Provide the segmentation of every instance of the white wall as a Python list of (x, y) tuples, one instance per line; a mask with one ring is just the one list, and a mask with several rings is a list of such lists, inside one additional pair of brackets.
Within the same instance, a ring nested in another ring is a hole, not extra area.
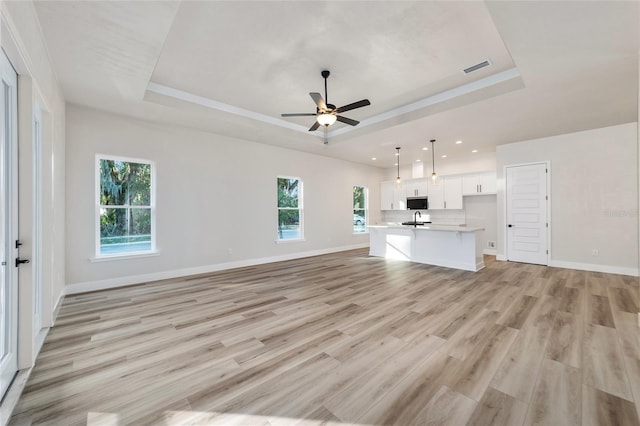
[[(498, 146), (497, 151), (498, 194), (498, 257), (505, 258), (504, 166), (550, 160), (551, 196), (551, 265), (634, 275), (638, 273), (638, 143), (636, 122), (622, 125)], [(599, 256), (591, 256), (594, 248), (598, 249)]]
[(493, 248), (489, 247), (489, 241), (496, 243), (497, 237), (497, 203), (495, 194), (488, 194), (486, 195), (464, 196), (464, 207), (467, 226), (479, 226), (484, 228), (484, 232), (480, 234), (481, 242), (481, 246), (486, 254), (496, 254), (495, 243)]
[[(72, 292), (143, 281), (149, 279), (199, 272), (240, 265), (368, 245), (368, 235), (352, 235), (352, 188), (356, 184), (370, 187), (370, 205), (379, 207), (378, 188), (383, 172), (376, 168), (183, 128), (165, 126), (118, 116), (69, 104), (67, 111), (67, 282)], [(99, 262), (91, 262), (95, 249), (94, 233), (95, 161), (96, 153), (153, 160), (156, 166), (157, 210), (157, 245), (160, 256)], [(280, 175), (301, 177), (304, 185), (305, 242), (277, 243), (276, 178)], [(380, 209), (371, 209), (371, 221), (378, 221)]]

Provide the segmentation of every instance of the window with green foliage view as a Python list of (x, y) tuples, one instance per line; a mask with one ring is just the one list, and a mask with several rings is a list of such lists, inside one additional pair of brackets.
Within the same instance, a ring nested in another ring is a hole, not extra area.
[(153, 176), (152, 163), (141, 160), (129, 160), (114, 158), (98, 158), (99, 191), (98, 196), (98, 233), (96, 246), (97, 256), (104, 256), (128, 254), (151, 252), (155, 249), (154, 229), (153, 194)]
[(302, 198), (302, 182), (300, 178), (284, 177), (277, 177), (278, 215), (278, 229), (277, 227), (278, 240), (299, 239), (303, 239), (303, 229), (302, 225), (303, 221)]
[(353, 233), (361, 233), (366, 232), (366, 226), (368, 213), (367, 208), (368, 197), (367, 188), (364, 186), (353, 186)]

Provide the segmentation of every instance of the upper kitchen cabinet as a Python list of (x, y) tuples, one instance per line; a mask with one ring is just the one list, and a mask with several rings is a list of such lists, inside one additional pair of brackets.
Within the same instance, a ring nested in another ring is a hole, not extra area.
[(406, 197), (424, 197), (428, 196), (428, 178), (420, 178), (416, 179), (412, 179), (405, 181), (406, 189)]
[(496, 194), (497, 188), (496, 172), (486, 172), (477, 174), (465, 175), (462, 178), (462, 195), (468, 195), (491, 194)]
[(381, 210), (406, 210), (406, 188), (403, 182), (399, 187), (395, 181), (389, 181), (385, 182), (381, 182), (380, 187)]
[(458, 176), (446, 176), (444, 177), (440, 177), (435, 184), (429, 181), (428, 191), (429, 203), (429, 209), (463, 209), (462, 188), (462, 177)]

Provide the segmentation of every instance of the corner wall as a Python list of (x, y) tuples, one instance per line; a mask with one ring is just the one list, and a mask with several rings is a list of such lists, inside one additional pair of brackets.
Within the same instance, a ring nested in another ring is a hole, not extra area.
[[(497, 197), (498, 219), (498, 259), (505, 259), (505, 189), (504, 168), (508, 166), (550, 160), (551, 239), (550, 244), (551, 266), (555, 266), (632, 275), (638, 275), (638, 151), (637, 123), (630, 123), (622, 125), (498, 146), (497, 157), (498, 192)], [(592, 249), (598, 249), (599, 256), (592, 256)]]
[[(369, 206), (379, 206), (378, 186), (384, 172), (377, 168), (188, 129), (146, 122), (68, 104), (67, 111), (67, 175), (66, 182), (67, 204), (67, 289), (72, 292), (83, 291), (272, 261), (323, 253), (368, 245), (368, 234), (353, 235), (352, 186), (365, 184), (370, 190)], [(157, 245), (159, 256), (93, 262), (89, 260), (95, 255), (94, 227), (95, 172), (95, 154), (101, 154), (153, 160), (156, 167)], [(278, 175), (302, 177), (304, 192), (304, 242), (277, 242), (276, 179)], [(370, 221), (379, 221), (379, 209), (370, 208)]]

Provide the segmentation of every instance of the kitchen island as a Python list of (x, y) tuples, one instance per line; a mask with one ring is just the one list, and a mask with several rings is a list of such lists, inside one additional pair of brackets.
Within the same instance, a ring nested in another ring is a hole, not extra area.
[(374, 225), (368, 226), (370, 233), (370, 255), (392, 259), (404, 260), (427, 264), (471, 271), (478, 271), (484, 267), (483, 254), (479, 233), (485, 228), (460, 225), (434, 225), (430, 224), (414, 226), (390, 224), (392, 225)]

